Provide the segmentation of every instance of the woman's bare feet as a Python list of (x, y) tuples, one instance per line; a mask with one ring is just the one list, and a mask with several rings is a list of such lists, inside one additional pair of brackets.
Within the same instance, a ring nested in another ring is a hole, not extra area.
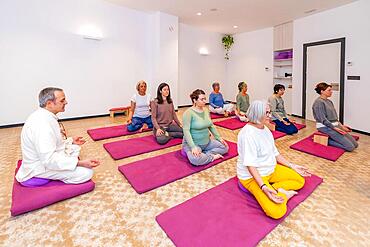
[(293, 190), (286, 190), (282, 188), (280, 188), (279, 187), (278, 192), (285, 194), (287, 196), (287, 200), (288, 200), (295, 195), (299, 193)]
[(146, 123), (144, 123), (140, 130), (140, 132), (142, 132), (148, 129), (148, 127)]
[(214, 154), (213, 157), (213, 162), (215, 160), (225, 158), (220, 154)]

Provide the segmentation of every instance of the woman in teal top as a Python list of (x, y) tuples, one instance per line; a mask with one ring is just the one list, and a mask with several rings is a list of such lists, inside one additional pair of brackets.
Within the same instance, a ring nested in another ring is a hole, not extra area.
[[(206, 107), (206, 99), (205, 92), (200, 89), (196, 89), (190, 96), (193, 106), (184, 112), (183, 117), (183, 131), (184, 135), (183, 142), (183, 149), (187, 155), (188, 158), (191, 163), (196, 166), (205, 165), (217, 159), (223, 158), (222, 155), (228, 152), (228, 145), (221, 137), (212, 122), (210, 116), (208, 109)], [(210, 138), (209, 132), (211, 132), (215, 139)]]

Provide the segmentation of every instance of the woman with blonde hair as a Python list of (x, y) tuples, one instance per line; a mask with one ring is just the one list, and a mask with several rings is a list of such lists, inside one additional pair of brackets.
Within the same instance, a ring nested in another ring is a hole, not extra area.
[(145, 81), (141, 80), (136, 84), (137, 93), (134, 94), (131, 99), (131, 107), (128, 119), (128, 123), (127, 130), (131, 132), (138, 131), (136, 130), (147, 128), (153, 128), (153, 124), (151, 118), (150, 107), (151, 95), (146, 93), (147, 85)]

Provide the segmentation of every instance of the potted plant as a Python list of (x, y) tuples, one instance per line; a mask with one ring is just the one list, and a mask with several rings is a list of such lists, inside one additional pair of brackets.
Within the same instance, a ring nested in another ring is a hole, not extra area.
[(229, 51), (231, 48), (234, 42), (233, 37), (232, 35), (226, 35), (222, 38), (222, 42), (224, 46), (226, 52), (225, 55), (225, 59), (229, 60)]

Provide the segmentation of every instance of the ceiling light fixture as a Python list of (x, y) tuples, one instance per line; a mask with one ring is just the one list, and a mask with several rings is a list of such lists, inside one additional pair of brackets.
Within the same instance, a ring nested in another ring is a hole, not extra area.
[(239, 27), (236, 25), (233, 26), (234, 30), (235, 29)]
[(201, 16), (202, 14), (203, 13), (199, 12), (195, 15)]
[(210, 9), (210, 11), (217, 11), (219, 9), (215, 8), (211, 8), (213, 9)]

